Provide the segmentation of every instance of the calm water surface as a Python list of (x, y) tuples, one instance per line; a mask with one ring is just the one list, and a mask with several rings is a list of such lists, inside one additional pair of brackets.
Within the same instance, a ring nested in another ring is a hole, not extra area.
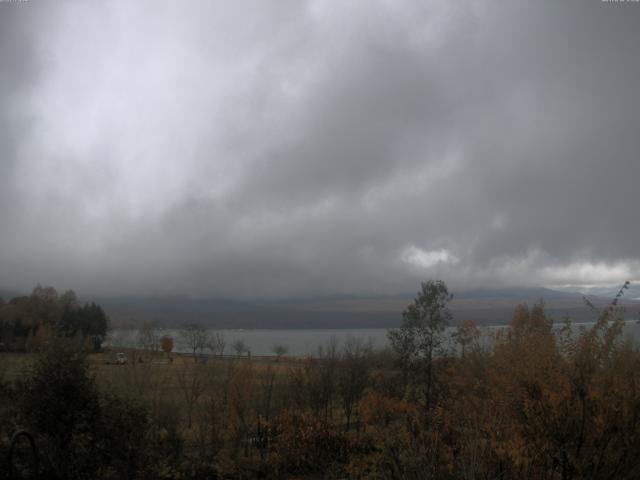
[[(231, 345), (238, 340), (242, 340), (248, 347), (253, 355), (273, 355), (273, 346), (282, 345), (288, 349), (287, 355), (302, 356), (315, 354), (320, 346), (325, 346), (332, 341), (337, 341), (339, 348), (351, 338), (370, 343), (375, 349), (381, 349), (388, 346), (387, 329), (377, 328), (361, 328), (359, 329), (256, 329), (246, 330), (236, 329), (212, 330), (211, 333), (223, 333), (227, 346), (224, 354), (233, 354)], [(137, 346), (138, 334), (137, 330), (114, 330), (107, 343), (114, 346), (131, 347)], [(486, 347), (491, 345), (495, 332), (503, 328), (503, 326), (480, 327), (481, 333), (480, 344)], [(180, 330), (168, 329), (159, 331), (159, 335), (168, 335), (174, 338), (175, 343), (174, 352), (187, 352), (188, 348), (180, 342)], [(625, 325), (623, 334), (640, 340), (640, 326), (636, 320), (628, 320)], [(577, 323), (573, 325), (574, 330), (591, 327), (592, 323)], [(455, 330), (449, 327), (444, 334), (448, 336)]]

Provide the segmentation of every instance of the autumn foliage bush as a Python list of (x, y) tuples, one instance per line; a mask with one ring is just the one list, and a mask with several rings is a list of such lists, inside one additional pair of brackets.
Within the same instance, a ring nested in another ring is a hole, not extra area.
[(344, 432), (338, 430), (335, 425), (307, 413), (285, 411), (274, 422), (275, 439), (272, 444), (268, 462), (270, 468), (273, 474), (278, 477), (288, 474), (302, 474), (316, 472), (330, 472), (340, 465), (345, 463), (349, 456), (349, 442)]

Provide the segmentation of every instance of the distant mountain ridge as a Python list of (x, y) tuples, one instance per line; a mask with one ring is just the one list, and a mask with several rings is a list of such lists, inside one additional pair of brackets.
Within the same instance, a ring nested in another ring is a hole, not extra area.
[[(620, 289), (620, 285), (615, 287), (583, 287), (576, 289), (576, 287), (561, 287), (555, 291), (568, 292), (577, 292), (581, 295), (595, 296), (609, 298), (614, 298)], [(640, 301), (640, 284), (634, 284), (636, 283), (630, 285), (623, 295), (626, 300), (631, 300)]]
[(555, 290), (544, 287), (529, 287), (525, 288), (509, 287), (511, 288), (493, 289), (475, 289), (461, 292), (454, 296), (458, 298), (514, 298), (529, 299), (533, 298), (537, 299), (564, 298), (582, 298), (582, 294), (575, 292), (571, 292)]
[[(113, 297), (97, 297), (93, 299), (103, 306), (111, 317), (114, 324), (133, 328), (144, 320), (151, 320), (167, 326), (174, 326), (189, 322), (198, 322), (214, 328), (391, 328), (400, 324), (402, 312), (412, 301), (416, 294), (396, 295), (333, 295), (316, 298), (255, 301), (192, 298), (184, 296)], [(455, 321), (470, 319), (482, 325), (503, 324), (509, 321), (517, 304), (524, 303), (531, 305), (542, 300), (549, 315), (558, 320), (566, 316), (578, 321), (594, 320), (594, 313), (585, 304), (581, 293), (560, 291), (542, 287), (528, 288), (478, 289), (454, 293), (454, 299), (450, 305)], [(629, 315), (637, 317), (640, 312), (640, 303), (624, 299), (622, 303), (627, 307)], [(598, 306), (604, 305), (612, 299), (589, 295), (590, 301)]]
[[(206, 298), (194, 298), (182, 295), (115, 296), (80, 296), (80, 301), (95, 301), (103, 307), (116, 327), (136, 328), (144, 321), (153, 321), (164, 326), (178, 326), (187, 322), (196, 322), (215, 328), (246, 328), (257, 329), (300, 328), (304, 329), (333, 328), (391, 328), (400, 325), (402, 312), (413, 300), (415, 293), (380, 295), (337, 294), (311, 298), (278, 299), (270, 300), (237, 300)], [(557, 321), (567, 316), (576, 321), (592, 321), (596, 315), (585, 305), (583, 293), (539, 287), (509, 287), (496, 289), (475, 289), (453, 292), (454, 298), (450, 305), (454, 318), (454, 323), (469, 319), (481, 325), (503, 324), (509, 321), (517, 304), (524, 303), (532, 305), (542, 300), (549, 315)], [(627, 291), (621, 302), (627, 309), (627, 318), (638, 318), (640, 314), (640, 301), (633, 300), (633, 288)], [(596, 306), (607, 305), (619, 290), (591, 289), (608, 295), (600, 296), (589, 293), (588, 298)], [(26, 293), (0, 289), (0, 296), (6, 300)]]

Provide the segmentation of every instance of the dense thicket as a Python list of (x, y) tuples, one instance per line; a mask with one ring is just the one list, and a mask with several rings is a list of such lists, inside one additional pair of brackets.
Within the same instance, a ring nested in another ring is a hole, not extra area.
[[(83, 347), (76, 341), (62, 337), (53, 337), (41, 354), (29, 376), (10, 385), (5, 383), (0, 391), (1, 404), (0, 419), (2, 430), (0, 437), (0, 448), (3, 454), (0, 470), (8, 468), (5, 462), (8, 438), (11, 431), (25, 429), (34, 436), (39, 460), (38, 478), (57, 479), (118, 479), (137, 478), (142, 471), (154, 471), (143, 469), (143, 462), (152, 459), (153, 443), (146, 444), (149, 429), (147, 409), (135, 400), (99, 391), (94, 379), (90, 374)], [(29, 479), (34, 477), (32, 455), (28, 454), (21, 465)]]
[(44, 347), (54, 336), (78, 337), (84, 340), (87, 348), (99, 349), (106, 336), (108, 325), (108, 319), (102, 308), (94, 303), (80, 304), (75, 293), (70, 290), (60, 295), (53, 287), (43, 287), (38, 284), (30, 295), (16, 297), (6, 302), (0, 300), (0, 349), (11, 351), (35, 351)]
[(354, 339), (341, 347), (333, 342), (308, 359), (292, 360), (279, 357), (270, 362), (235, 358), (167, 362), (160, 352), (152, 360), (97, 371), (113, 373), (108, 381), (91, 375), (81, 354), (56, 347), (44, 354), (31, 376), (23, 383), (5, 383), (1, 389), (0, 422), (9, 425), (14, 417), (36, 434), (50, 471), (66, 478), (215, 478), (518, 479), (640, 479), (640, 352), (635, 344), (622, 338), (623, 314), (615, 299), (587, 328), (564, 323), (555, 326), (541, 304), (516, 308), (510, 325), (499, 331), (485, 347), (479, 340), (479, 331), (471, 322), (460, 322), (454, 337), (458, 348), (449, 348), (440, 336), (449, 316), (445, 309), (449, 296), (444, 284), (427, 282), (405, 314), (400, 330), (391, 334), (395, 351), (381, 353)]

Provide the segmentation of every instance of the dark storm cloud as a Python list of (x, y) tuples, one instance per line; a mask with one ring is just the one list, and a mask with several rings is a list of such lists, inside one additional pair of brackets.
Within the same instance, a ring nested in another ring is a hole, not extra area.
[(2, 4), (2, 74), (2, 144), (1, 271), (0, 284), (24, 287), (39, 281), (97, 292), (181, 292), (201, 295), (262, 297), (352, 292), (388, 293), (413, 290), (420, 279), (440, 277), (457, 287), (484, 285), (598, 284), (640, 279), (635, 198), (640, 174), (638, 126), (640, 65), (638, 51), (640, 8), (636, 4), (576, 2), (417, 2), (345, 3), (317, 2), (218, 4), (207, 2), (66, 3), (58, 6)]

